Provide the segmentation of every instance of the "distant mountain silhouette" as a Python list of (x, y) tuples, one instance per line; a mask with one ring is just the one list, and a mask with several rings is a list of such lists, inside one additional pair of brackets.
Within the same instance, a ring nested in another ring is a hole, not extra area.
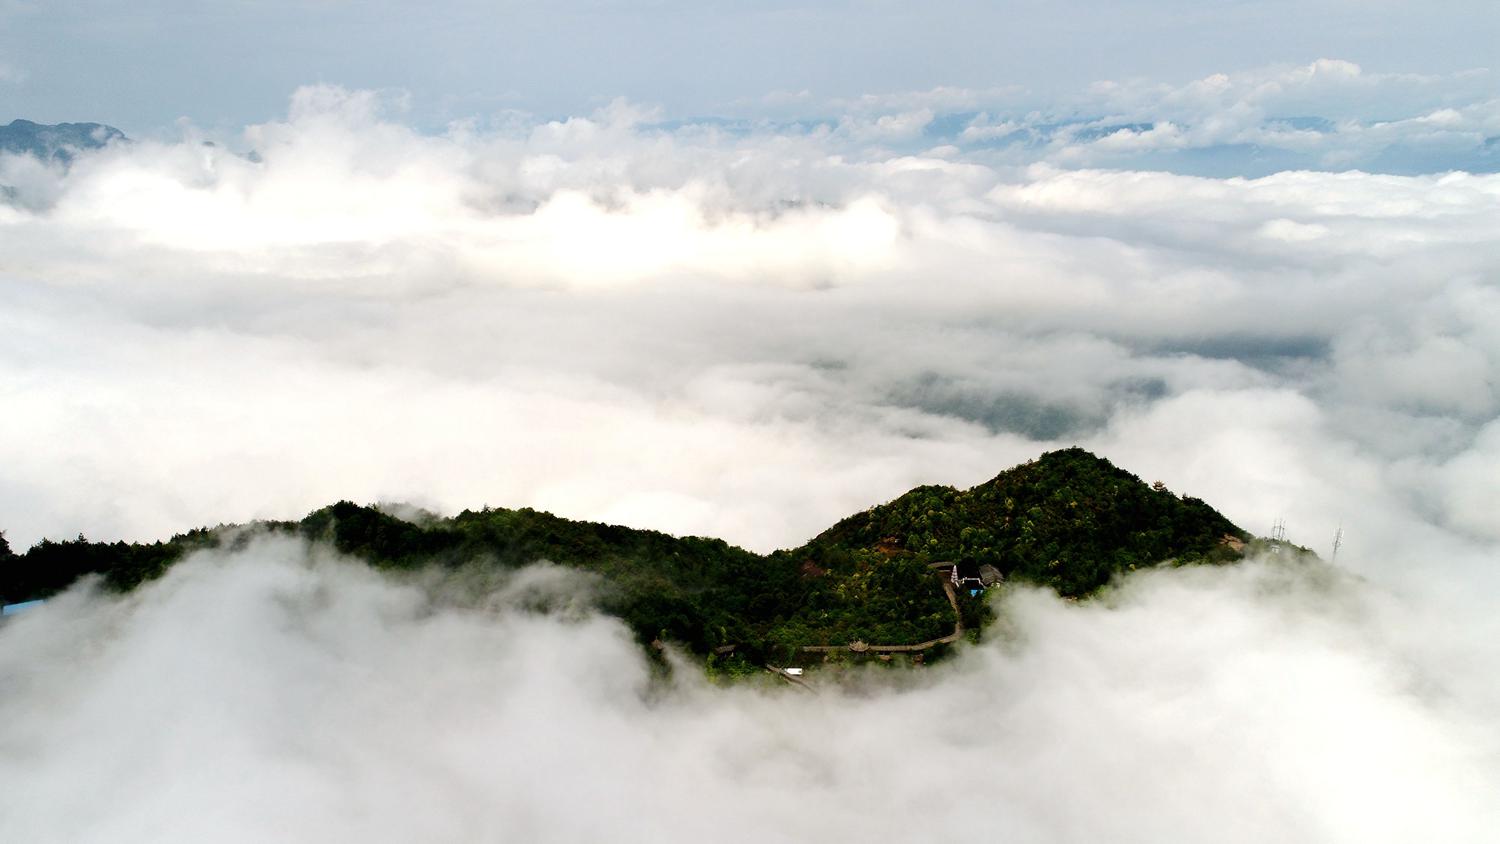
[(22, 118), (0, 127), (0, 152), (33, 155), (43, 160), (70, 162), (78, 152), (101, 148), (112, 142), (129, 140), (123, 132), (113, 127), (97, 123), (40, 124)]

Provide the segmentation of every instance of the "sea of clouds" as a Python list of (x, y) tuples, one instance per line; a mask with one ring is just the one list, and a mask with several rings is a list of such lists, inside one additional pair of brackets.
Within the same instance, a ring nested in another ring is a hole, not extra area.
[[(1493, 599), (1500, 584), (1500, 176), (1458, 168), (1410, 176), (1339, 168), (1338, 161), (1376, 162), (1365, 120), (1319, 136), (1321, 168), (1219, 179), (1098, 160), (1100, 140), (1145, 127), (1040, 148), (1027, 160), (982, 146), (913, 144), (910, 110), (851, 103), (848, 118), (820, 124), (670, 125), (624, 101), (582, 118), (456, 124), (438, 135), (409, 129), (391, 95), (319, 86), (297, 91), (286, 118), (213, 139), (184, 124), (179, 138), (118, 145), (59, 165), (0, 155), (0, 527), (19, 550), (41, 537), (151, 540), (202, 524), (298, 516), (337, 499), (406, 501), (443, 513), (490, 504), (723, 538), (761, 551), (794, 545), (843, 516), (927, 482), (968, 486), (1050, 448), (1080, 443), (1147, 479), (1205, 499), (1253, 533), (1285, 518), (1290, 538), (1327, 556), (1336, 529), (1345, 531), (1336, 573), (1288, 571), (1273, 564), (1139, 576), (1109, 603), (1074, 607), (1025, 590), (1000, 599), (1008, 631), (906, 691), (806, 695), (706, 688), (683, 672), (664, 690), (618, 628), (597, 617), (434, 607), (420, 588), (388, 583), (312, 548), (274, 543), (201, 559), (124, 601), (76, 592), (0, 630), (0, 826), (18, 840), (349, 838), (575, 840), (591, 838), (1153, 840), (1479, 840), (1494, 829), (1500, 750)], [(1483, 146), (1500, 111), (1473, 96), (1440, 115), (1458, 82), (1372, 76), (1336, 64), (1201, 82), (1194, 126), (1273, 96), (1374, 102), (1370, 87), (1409, 92), (1404, 136)], [(1121, 88), (1107, 94), (1167, 120), (1191, 98), (1175, 89)]]
[(836, 684), (815, 673), (811, 687), (710, 684), (686, 663), (663, 679), (620, 624), (577, 607), (575, 578), (547, 567), (523, 571), (476, 602), (433, 583), (399, 583), (330, 552), (287, 539), (260, 539), (235, 552), (202, 552), (128, 598), (73, 592), (7, 626), (0, 643), (0, 834), (12, 841), (916, 841), (1488, 842), (1500, 820), (1495, 712), (1500, 700), (1495, 641), (1332, 570), (1265, 559), (1231, 568), (1138, 573), (1103, 601), (1075, 605), (1027, 588), (996, 599), (1005, 623), (985, 643), (917, 676), (880, 670)]

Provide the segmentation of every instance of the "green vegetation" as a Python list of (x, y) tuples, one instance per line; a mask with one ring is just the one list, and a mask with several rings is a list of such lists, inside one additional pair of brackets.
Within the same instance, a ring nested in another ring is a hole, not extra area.
[[(1249, 536), (1201, 501), (1174, 495), (1078, 448), (1048, 453), (969, 490), (922, 486), (887, 504), (845, 519), (801, 547), (761, 556), (718, 540), (569, 520), (530, 509), (465, 511), (452, 518), (410, 521), (345, 501), (313, 512), (299, 522), (263, 523), (258, 528), (324, 541), (383, 570), (473, 566), (513, 569), (542, 559), (598, 574), (605, 584), (601, 609), (622, 618), (643, 642), (674, 641), (707, 658), (713, 675), (737, 676), (766, 661), (793, 661), (807, 645), (906, 644), (932, 640), (952, 632), (955, 618), (932, 563), (993, 564), (1008, 579), (1048, 585), (1067, 597), (1089, 594), (1123, 571), (1168, 562), (1225, 562), (1240, 555), (1225, 539), (1248, 540)], [(23, 555), (13, 555), (0, 534), (0, 598), (13, 602), (52, 595), (85, 574), (98, 574), (108, 589), (125, 591), (156, 577), (190, 550), (242, 540), (244, 531), (199, 529), (164, 542), (145, 544), (41, 541)], [(988, 618), (987, 604), (961, 591), (958, 606), (966, 628), (977, 631)]]
[(1160, 484), (1148, 486), (1136, 476), (1079, 448), (1051, 452), (968, 490), (934, 486), (920, 487), (891, 502), (845, 519), (791, 554), (817, 559), (861, 549), (931, 561), (960, 561), (994, 565), (1005, 577), (1050, 586), (1064, 596), (1083, 596), (1106, 584), (1115, 574), (1164, 562), (1224, 562), (1240, 557), (1224, 537), (1246, 542), (1250, 536), (1199, 499), (1176, 496)]

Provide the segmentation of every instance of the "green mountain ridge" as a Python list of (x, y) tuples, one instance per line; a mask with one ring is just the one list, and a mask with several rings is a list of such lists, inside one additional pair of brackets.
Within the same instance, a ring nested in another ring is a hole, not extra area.
[[(980, 595), (944, 586), (950, 565), (971, 571), (981, 566), (1009, 581), (1039, 584), (1070, 598), (1090, 595), (1121, 573), (1150, 565), (1232, 562), (1252, 537), (1199, 499), (1177, 496), (1077, 447), (1045, 454), (968, 490), (926, 485), (884, 504), (846, 518), (799, 547), (760, 555), (713, 538), (672, 536), (661, 532), (566, 519), (527, 508), (468, 510), (450, 518), (406, 520), (373, 507), (339, 501), (296, 522), (261, 522), (250, 527), (325, 542), (382, 570), (411, 571), (436, 566), (451, 569), (513, 569), (542, 560), (594, 573), (602, 580), (600, 608), (627, 623), (642, 643), (675, 642), (711, 660), (732, 652), (739, 661), (805, 661), (809, 647), (833, 649), (853, 643), (909, 646), (982, 629), (990, 611)], [(131, 544), (44, 540), (18, 556), (0, 539), (0, 596), (8, 603), (47, 597), (86, 575), (99, 575), (105, 588), (125, 592), (157, 577), (191, 550), (244, 541), (245, 531), (222, 527), (190, 531), (165, 542)]]

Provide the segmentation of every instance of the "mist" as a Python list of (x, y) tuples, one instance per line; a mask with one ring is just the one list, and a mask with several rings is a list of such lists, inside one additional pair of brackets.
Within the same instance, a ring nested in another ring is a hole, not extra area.
[(1075, 604), (1026, 588), (996, 598), (1003, 622), (985, 642), (928, 671), (873, 669), (849, 678), (811, 677), (812, 690), (770, 683), (715, 686), (684, 661), (668, 672), (652, 666), (621, 624), (589, 612), (579, 575), (543, 565), (483, 591), (427, 577), (394, 580), (326, 549), (283, 538), (258, 538), (233, 551), (202, 551), (130, 596), (104, 596), (83, 585), (0, 629), (0, 833), (8, 840), (89, 841), (437, 840), (832, 841), (941, 839), (1043, 841), (1487, 841), (1499, 820), (1492, 796), (1500, 785), (1495, 642), (1447, 636), (1449, 621), (1324, 565), (1255, 560), (1235, 567), (1137, 573), (1097, 601)]

